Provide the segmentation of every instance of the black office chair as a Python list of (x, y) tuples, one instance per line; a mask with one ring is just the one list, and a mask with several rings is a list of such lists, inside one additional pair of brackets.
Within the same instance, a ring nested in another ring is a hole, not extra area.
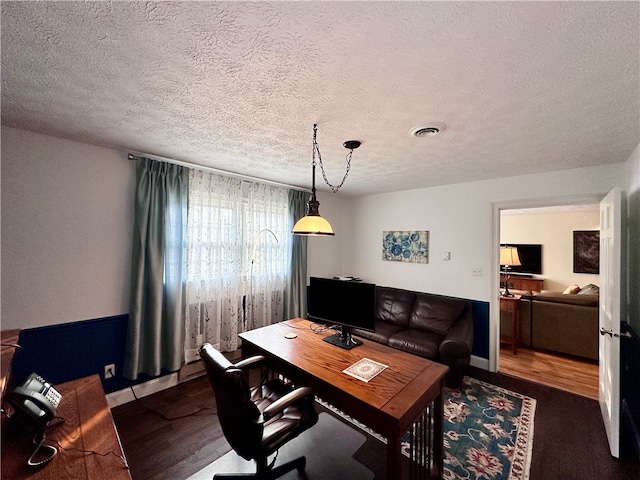
[(245, 374), (242, 369), (249, 366), (257, 366), (266, 359), (261, 356), (252, 357), (234, 364), (207, 343), (202, 346), (199, 351), (214, 391), (219, 419), (224, 435), (235, 452), (246, 460), (254, 459), (258, 467), (255, 474), (216, 474), (213, 479), (242, 478), (275, 479), (295, 469), (303, 472), (306, 465), (306, 458), (303, 456), (275, 468), (275, 459), (268, 465), (267, 458), (290, 440), (318, 422), (318, 415), (314, 407), (314, 395), (310, 387), (294, 388), (278, 379), (267, 380), (257, 387), (250, 388)]

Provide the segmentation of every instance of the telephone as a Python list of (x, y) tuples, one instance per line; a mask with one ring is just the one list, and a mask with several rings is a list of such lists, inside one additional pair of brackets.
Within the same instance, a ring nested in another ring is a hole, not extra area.
[(47, 382), (40, 376), (33, 372), (27, 379), (22, 386), (16, 387), (10, 394), (9, 401), (17, 411), (21, 411), (41, 425), (44, 425), (56, 415), (56, 410), (60, 403), (62, 396)]

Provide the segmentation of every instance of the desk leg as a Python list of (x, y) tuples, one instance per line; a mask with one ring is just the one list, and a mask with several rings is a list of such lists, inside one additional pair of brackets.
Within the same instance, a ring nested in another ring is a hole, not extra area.
[(401, 479), (401, 443), (402, 433), (397, 433), (395, 436), (387, 438), (387, 479)]
[(440, 383), (440, 394), (434, 399), (433, 410), (433, 429), (433, 463), (431, 473), (431, 478), (436, 479), (441, 479), (443, 471), (443, 462), (444, 448), (443, 444), (444, 428), (444, 377)]
[(513, 354), (516, 355), (517, 353), (518, 344), (520, 337), (520, 323), (518, 303), (515, 303), (515, 308), (512, 309), (512, 313), (513, 325), (512, 329), (513, 333), (513, 337), (512, 341), (513, 345)]

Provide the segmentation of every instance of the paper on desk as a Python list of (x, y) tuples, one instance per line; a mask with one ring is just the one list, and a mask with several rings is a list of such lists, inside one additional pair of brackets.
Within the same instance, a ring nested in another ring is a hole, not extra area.
[(371, 360), (367, 358), (363, 358), (343, 371), (343, 372), (360, 380), (368, 382), (388, 367), (387, 365)]

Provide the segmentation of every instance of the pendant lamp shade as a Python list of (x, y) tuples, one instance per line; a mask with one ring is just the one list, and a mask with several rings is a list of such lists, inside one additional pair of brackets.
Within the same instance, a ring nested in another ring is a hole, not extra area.
[(292, 233), (297, 235), (322, 236), (334, 236), (335, 234), (329, 222), (320, 216), (311, 216), (307, 215), (298, 220), (294, 226)]
[(311, 198), (308, 203), (307, 211), (306, 215), (298, 220), (292, 229), (292, 233), (296, 235), (321, 236), (334, 236), (335, 234), (329, 222), (319, 215), (319, 203), (316, 199), (315, 190), (314, 190)]

